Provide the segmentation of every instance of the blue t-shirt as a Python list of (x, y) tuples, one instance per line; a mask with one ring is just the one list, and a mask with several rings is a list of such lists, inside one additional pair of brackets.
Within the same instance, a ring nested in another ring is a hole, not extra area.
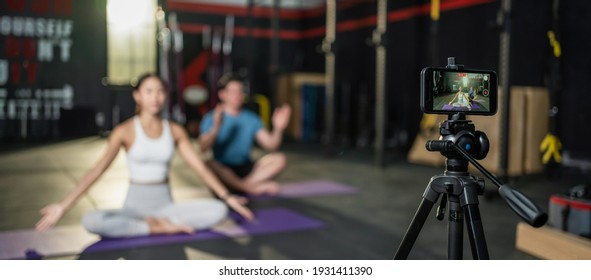
[[(240, 111), (239, 115), (235, 116), (223, 113), (221, 125), (213, 146), (214, 159), (226, 165), (240, 165), (245, 163), (250, 160), (250, 152), (255, 139), (256, 133), (264, 126), (258, 116), (252, 112), (244, 110)], [(200, 133), (205, 133), (212, 129), (213, 123), (213, 111), (209, 111), (204, 117), (201, 122), (200, 129)]]

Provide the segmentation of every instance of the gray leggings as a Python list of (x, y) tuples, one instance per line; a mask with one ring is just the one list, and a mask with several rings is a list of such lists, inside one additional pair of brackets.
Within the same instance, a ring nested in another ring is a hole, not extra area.
[(131, 184), (123, 208), (119, 210), (96, 210), (85, 215), (82, 219), (82, 223), (88, 231), (106, 237), (118, 237), (141, 236), (149, 235), (150, 231), (147, 223), (144, 217), (151, 216), (149, 217), (167, 218), (171, 223), (186, 225), (198, 230), (210, 228), (217, 224), (227, 217), (228, 209), (226, 205), (220, 201), (215, 199), (201, 199), (189, 202), (176, 204), (173, 204), (169, 186), (167, 184), (151, 185), (143, 185)]

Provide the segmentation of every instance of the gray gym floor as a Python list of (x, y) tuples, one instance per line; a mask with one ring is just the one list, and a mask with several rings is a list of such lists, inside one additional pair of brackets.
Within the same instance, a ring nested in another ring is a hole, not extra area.
[[(430, 177), (443, 171), (442, 167), (433, 167), (410, 164), (402, 156), (388, 155), (386, 168), (375, 167), (371, 151), (334, 148), (330, 151), (318, 144), (287, 143), (282, 149), (288, 157), (288, 168), (277, 179), (281, 183), (323, 179), (357, 187), (360, 191), (356, 194), (253, 200), (248, 204), (253, 210), (268, 207), (283, 207), (323, 222), (325, 226), (316, 229), (199, 241), (177, 244), (124, 249), (90, 254), (69, 253), (57, 256), (46, 256), (47, 259), (274, 259), (392, 259), (416, 209)], [(0, 152), (0, 234), (19, 230), (30, 233), (39, 217), (39, 209), (62, 198), (74, 187), (75, 183), (98, 159), (106, 144), (106, 138), (89, 137), (80, 139), (44, 145), (11, 147), (5, 145)], [(514, 248), (516, 224), (521, 221), (498, 195), (495, 186), (487, 180), (486, 194), (480, 197), (480, 210), (491, 259), (508, 260), (536, 258)], [(83, 213), (98, 208), (114, 208), (122, 206), (128, 183), (125, 155), (123, 150), (114, 163), (79, 203), (66, 215), (57, 228), (79, 227)], [(408, 259), (447, 259), (447, 216), (445, 221), (436, 221), (433, 208)], [(552, 180), (541, 175), (513, 178), (513, 184), (546, 211), (549, 196), (554, 193), (562, 193), (580, 182), (576, 176), (565, 176)], [(200, 179), (176, 156), (172, 163), (171, 183), (176, 201), (212, 196)], [(464, 234), (464, 259), (472, 259), (467, 234)]]

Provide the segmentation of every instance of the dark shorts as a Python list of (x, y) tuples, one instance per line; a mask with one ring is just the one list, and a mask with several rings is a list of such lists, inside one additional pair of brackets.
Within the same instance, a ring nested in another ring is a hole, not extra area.
[(224, 165), (227, 167), (231, 169), (238, 177), (243, 178), (250, 174), (253, 169), (254, 165), (254, 162), (250, 161), (248, 161), (244, 163), (239, 165)]

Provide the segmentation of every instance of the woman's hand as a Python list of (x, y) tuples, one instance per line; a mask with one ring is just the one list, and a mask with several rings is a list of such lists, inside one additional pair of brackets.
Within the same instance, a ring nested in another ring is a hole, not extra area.
[(55, 203), (56, 204), (51, 204), (47, 206), (40, 210), (42, 217), (36, 225), (36, 231), (43, 231), (51, 228), (64, 216), (65, 210), (63, 206), (59, 204)]
[(250, 221), (254, 220), (254, 215), (251, 210), (244, 205), (248, 202), (246, 198), (233, 195), (228, 195), (224, 200), (229, 207), (230, 207), (237, 212), (243, 217), (247, 220)]

